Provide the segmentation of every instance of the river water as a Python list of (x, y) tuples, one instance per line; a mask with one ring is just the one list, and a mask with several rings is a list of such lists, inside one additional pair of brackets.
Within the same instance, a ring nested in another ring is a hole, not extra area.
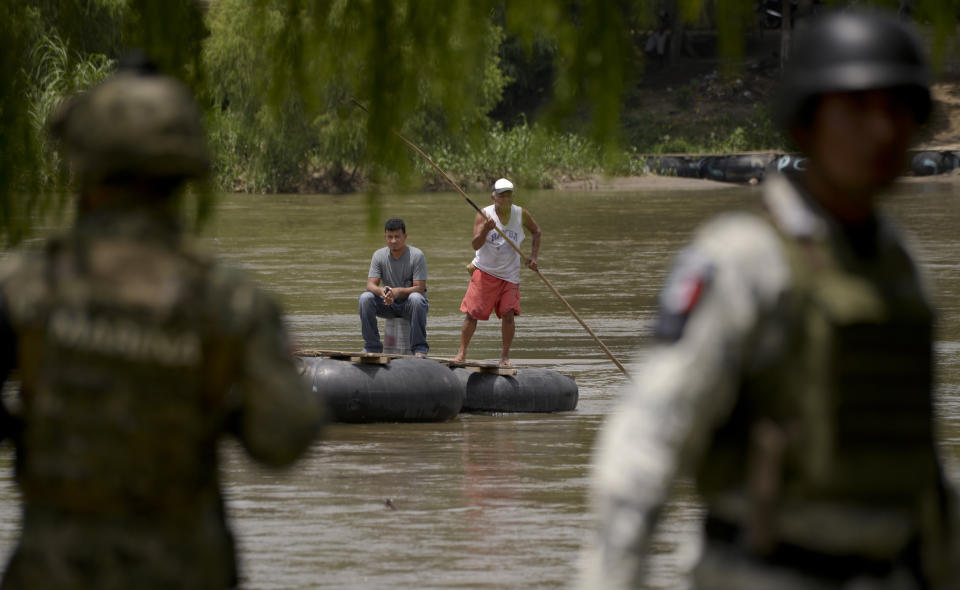
[[(521, 313), (511, 356), (518, 365), (545, 367), (572, 375), (579, 385), (580, 401), (577, 411), (550, 415), (464, 415), (442, 424), (334, 425), (292, 470), (275, 472), (256, 467), (232, 442), (224, 443), (223, 468), (230, 514), (238, 540), (245, 589), (382, 588), (561, 588), (575, 579), (579, 551), (591, 525), (586, 498), (593, 441), (606, 415), (613, 411), (626, 379), (539, 279), (526, 270), (521, 283)], [(368, 196), (226, 195), (205, 235), (216, 253), (249, 270), (284, 303), (291, 331), (302, 348), (361, 349), (356, 301), (365, 284), (371, 253), (383, 245), (382, 222), (389, 217), (402, 217), (407, 223), (408, 243), (424, 250), (429, 266), (429, 339), (432, 355), (453, 356), (459, 341), (459, 302), (467, 286), (473, 212), (459, 195), (442, 193)], [(636, 363), (649, 339), (657, 294), (674, 253), (702, 221), (725, 209), (749, 206), (759, 195), (757, 188), (728, 188), (710, 191), (610, 192), (519, 191), (517, 203), (530, 209), (544, 232), (540, 269), (619, 359)], [(930, 274), (940, 318), (938, 342), (938, 398), (945, 454), (954, 473), (960, 473), (960, 271), (960, 186), (945, 183), (911, 183), (900, 186), (887, 203), (912, 235), (921, 261)], [(684, 570), (695, 557), (699, 508), (687, 482), (681, 480), (656, 539), (650, 588), (682, 588)], [(9, 552), (17, 532), (17, 495), (10, 481), (10, 452), (0, 458), (0, 551)], [(481, 322), (469, 350), (471, 359), (499, 358), (499, 322)], [(474, 200), (482, 206), (490, 201), (479, 193)]]

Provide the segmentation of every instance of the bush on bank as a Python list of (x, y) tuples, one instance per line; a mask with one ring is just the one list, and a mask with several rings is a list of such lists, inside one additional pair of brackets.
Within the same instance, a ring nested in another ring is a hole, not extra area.
[[(782, 150), (781, 141), (764, 109), (758, 109), (757, 117), (743, 118), (727, 116), (715, 121), (684, 122), (669, 118), (659, 119), (644, 118), (643, 129), (630, 135), (630, 127), (625, 128), (627, 146), (613, 158), (605, 157), (601, 147), (583, 135), (570, 131), (558, 131), (524, 121), (509, 128), (498, 122), (492, 122), (487, 132), (475, 143), (455, 145), (441, 142), (434, 146), (423, 143), (419, 145), (457, 184), (466, 189), (485, 189), (495, 178), (508, 177), (525, 187), (549, 189), (564, 181), (581, 179), (601, 173), (617, 176), (629, 176), (646, 174), (644, 155), (675, 153), (700, 154), (719, 154), (766, 150)], [(447, 182), (420, 158), (411, 154), (413, 166), (423, 180), (422, 186), (429, 190), (448, 190)], [(362, 166), (350, 171), (354, 189), (362, 187), (365, 178)], [(332, 179), (326, 186), (336, 185)]]
[[(425, 116), (408, 136), (463, 188), (486, 188), (492, 180), (506, 175), (527, 188), (552, 188), (559, 182), (583, 178), (602, 172), (621, 176), (645, 173), (640, 155), (671, 153), (725, 153), (779, 148), (766, 111), (758, 108), (753, 116), (744, 119), (729, 115), (713, 120), (648, 116), (642, 111), (629, 112), (623, 125), (626, 147), (613, 163), (604, 158), (602, 148), (578, 132), (551, 129), (524, 119), (510, 127), (498, 121), (482, 120), (480, 132), (454, 141), (434, 126), (431, 133), (430, 117)], [(340, 193), (364, 190), (374, 172), (364, 162), (363, 131), (353, 107), (333, 103), (325, 113), (306, 123), (303, 105), (291, 100), (280, 107), (214, 108), (207, 111), (207, 124), (217, 189), (232, 192), (295, 192)], [(39, 143), (43, 142), (45, 120), (62, 97), (104, 79), (113, 62), (100, 54), (68, 57), (63, 42), (52, 36), (36, 49), (35, 83), (30, 90), (31, 116)], [(411, 151), (410, 163), (414, 176), (413, 188), (447, 190), (446, 181)], [(51, 179), (57, 172), (57, 159), (52, 153), (40, 175)], [(399, 175), (380, 170), (382, 183), (400, 182)], [(220, 99), (235, 105), (241, 101), (225, 91)]]

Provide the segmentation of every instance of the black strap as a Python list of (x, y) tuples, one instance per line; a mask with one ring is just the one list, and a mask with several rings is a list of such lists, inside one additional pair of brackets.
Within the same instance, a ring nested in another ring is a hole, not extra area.
[(16, 336), (8, 316), (5, 303), (2, 292), (0, 290), (0, 385), (5, 382), (10, 373), (17, 365), (17, 343)]
[[(9, 319), (2, 293), (0, 290), (0, 388), (5, 383), (10, 374), (18, 366), (17, 353), (17, 339), (12, 324)], [(9, 438), (16, 440), (19, 435), (19, 423), (15, 416), (8, 410), (4, 401), (0, 398), (0, 441)]]
[(833, 554), (788, 543), (778, 543), (768, 552), (759, 554), (747, 548), (743, 541), (746, 537), (744, 528), (740, 524), (733, 523), (708, 515), (705, 521), (704, 530), (708, 542), (739, 548), (746, 557), (767, 565), (795, 570), (804, 574), (835, 582), (843, 582), (862, 575), (884, 577), (890, 574), (896, 566), (902, 565), (913, 572), (921, 587), (926, 587), (915, 562), (911, 557), (919, 551), (919, 541), (915, 538), (899, 555), (889, 559), (879, 559), (853, 554)]

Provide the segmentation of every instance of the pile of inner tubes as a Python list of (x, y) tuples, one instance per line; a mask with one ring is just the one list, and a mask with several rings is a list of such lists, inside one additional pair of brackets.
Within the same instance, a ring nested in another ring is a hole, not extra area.
[[(722, 182), (755, 184), (762, 181), (767, 173), (772, 171), (788, 173), (805, 170), (806, 158), (795, 154), (768, 154), (751, 154), (704, 156), (685, 156), (681, 155), (649, 156), (644, 158), (644, 169), (649, 173), (667, 176), (707, 179)], [(928, 176), (952, 173), (960, 168), (960, 151), (941, 151), (925, 150), (910, 152), (910, 167), (907, 173), (916, 176)]]
[(956, 151), (920, 151), (912, 154), (910, 168), (914, 175), (919, 176), (928, 176), (949, 173), (960, 168), (960, 152)]

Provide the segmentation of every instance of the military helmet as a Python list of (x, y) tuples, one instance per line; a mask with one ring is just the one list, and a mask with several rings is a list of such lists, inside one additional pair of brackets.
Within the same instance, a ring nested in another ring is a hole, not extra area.
[(74, 173), (85, 183), (128, 178), (197, 178), (208, 174), (210, 164), (199, 109), (190, 92), (184, 85), (170, 77), (146, 71), (120, 71), (100, 84), (61, 105), (51, 123), (51, 133), (62, 140)]
[(799, 32), (786, 67), (774, 111), (776, 118), (784, 129), (802, 121), (804, 113), (813, 98), (824, 93), (866, 90), (900, 87), (907, 90), (906, 97), (918, 123), (925, 123), (931, 111), (930, 85), (931, 74), (919, 42), (906, 25), (890, 15), (875, 11), (843, 11), (830, 14), (811, 22), (808, 28)]

